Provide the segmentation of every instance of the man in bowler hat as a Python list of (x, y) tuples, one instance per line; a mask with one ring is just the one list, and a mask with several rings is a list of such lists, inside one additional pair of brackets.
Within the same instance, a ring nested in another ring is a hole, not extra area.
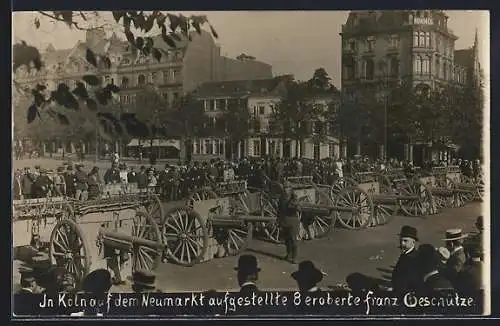
[(155, 282), (156, 280), (156, 275), (150, 271), (144, 270), (138, 270), (133, 273), (132, 278), (133, 283), (132, 286), (132, 290), (136, 293), (154, 292), (158, 292)]
[(458, 279), (458, 275), (462, 270), (466, 262), (466, 257), (463, 245), (463, 242), (467, 235), (462, 233), (462, 229), (450, 229), (446, 231), (444, 242), (445, 240), (446, 247), (450, 252), (450, 256), (444, 269), (445, 274), (448, 279), (453, 283), (451, 284), (457, 285)]
[(237, 272), (237, 277), (240, 288), (240, 293), (249, 293), (258, 292), (258, 288), (255, 282), (258, 280), (258, 273), (262, 270), (258, 267), (257, 258), (253, 255), (247, 254), (249, 255), (240, 255), (238, 262), (238, 266), (234, 268)]
[(279, 200), (278, 209), (278, 220), (280, 225), (286, 248), (286, 253), (285, 260), (295, 264), (297, 263), (297, 237), (299, 230), (299, 224), (300, 222), (297, 213), (297, 199), (289, 182), (285, 181), (283, 184), (282, 193)]
[(420, 291), (424, 293), (430, 293), (442, 290), (452, 290), (453, 288), (452, 284), (439, 272), (440, 256), (435, 247), (429, 244), (424, 244), (419, 247), (417, 258), (417, 263), (415, 267), (421, 271), (421, 280), (422, 284), (419, 288)]
[(401, 228), (399, 236), (400, 249), (401, 253), (400, 256), (392, 273), (392, 286), (394, 291), (399, 294), (403, 294), (416, 289), (419, 283), (419, 274), (416, 269), (417, 253), (416, 242), (418, 241), (417, 230), (411, 226), (406, 225)]
[(323, 280), (324, 273), (316, 267), (312, 261), (307, 260), (299, 263), (298, 270), (291, 274), (292, 277), (297, 283), (300, 292), (319, 292), (320, 288), (316, 285)]

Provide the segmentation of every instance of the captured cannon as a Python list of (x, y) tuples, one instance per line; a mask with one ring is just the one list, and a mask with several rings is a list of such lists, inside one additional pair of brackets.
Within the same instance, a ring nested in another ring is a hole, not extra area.
[(389, 223), (400, 209), (406, 216), (421, 216), (433, 213), (432, 198), (430, 191), (423, 183), (418, 180), (409, 180), (402, 174), (395, 173), (391, 174), (382, 174), (371, 172), (362, 172), (354, 174), (352, 179), (357, 182), (356, 187), (361, 189), (367, 193), (373, 205), (374, 212), (372, 220), (367, 223), (371, 226), (382, 225)]
[[(218, 183), (214, 192), (211, 188), (202, 188), (194, 191), (189, 198), (185, 205), (178, 206), (168, 210), (161, 226), (163, 240), (167, 249), (166, 254), (169, 260), (183, 266), (189, 266), (221, 257), (237, 255), (246, 249), (252, 238), (255, 224), (274, 221), (274, 217), (266, 215), (265, 210), (261, 207), (251, 210), (248, 206), (251, 202), (247, 199), (249, 195), (246, 182), (242, 181)], [(255, 202), (261, 203), (260, 199)]]

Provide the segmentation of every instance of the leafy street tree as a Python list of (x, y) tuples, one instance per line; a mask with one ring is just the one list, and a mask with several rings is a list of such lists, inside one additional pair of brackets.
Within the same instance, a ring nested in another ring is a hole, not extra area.
[[(37, 85), (32, 89), (24, 88), (16, 82), (14, 76), (14, 85), (18, 93), (25, 95), (31, 94), (33, 101), (27, 112), (27, 122), (32, 123), (37, 117), (41, 117), (41, 111), (48, 110), (48, 116), (52, 116), (62, 124), (70, 122), (67, 111), (54, 109), (50, 110), (51, 104), (56, 103), (58, 108), (76, 111), (86, 108), (94, 112), (101, 119), (107, 119), (109, 123), (114, 125), (113, 131), (121, 130), (122, 121), (120, 116), (113, 116), (108, 112), (99, 112), (98, 107), (107, 105), (113, 100), (113, 95), (121, 90), (116, 85), (110, 84), (103, 85), (101, 79), (97, 75), (89, 74), (84, 76), (74, 89), (63, 83), (58, 84), (55, 90), (48, 90), (45, 85)], [(157, 60), (161, 59), (162, 53), (155, 45), (152, 37), (148, 36), (156, 27), (161, 30), (162, 39), (170, 46), (175, 48), (179, 41), (191, 38), (191, 31), (201, 33), (201, 29), (204, 24), (208, 25), (214, 37), (218, 37), (216, 31), (208, 22), (206, 16), (199, 16), (193, 15), (189, 17), (156, 11), (149, 13), (134, 11), (113, 11), (112, 15), (116, 23), (122, 26), (124, 35), (137, 54), (151, 56)], [(70, 29), (87, 30), (92, 29), (93, 22), (101, 15), (97, 12), (65, 11), (39, 12), (39, 14), (53, 20), (66, 23)], [(14, 74), (20, 67), (25, 66), (29, 70), (33, 69), (40, 70), (44, 68), (41, 56), (38, 49), (22, 41), (13, 45), (13, 66)], [(85, 57), (88, 62), (95, 67), (96, 73), (100, 69), (109, 69), (111, 65), (111, 60), (103, 54), (96, 54), (90, 49), (86, 49)], [(38, 17), (35, 21), (35, 25), (38, 29), (41, 23)], [(146, 36), (136, 36), (139, 32)]]
[(245, 103), (241, 103), (242, 100), (235, 100), (237, 99), (228, 101), (228, 105), (227, 109), (223, 114), (222, 118), (224, 122), (224, 131), (226, 138), (229, 142), (230, 152), (231, 158), (237, 150), (236, 147), (237, 144), (242, 141), (249, 135), (250, 127), (253, 118), (247, 108)]

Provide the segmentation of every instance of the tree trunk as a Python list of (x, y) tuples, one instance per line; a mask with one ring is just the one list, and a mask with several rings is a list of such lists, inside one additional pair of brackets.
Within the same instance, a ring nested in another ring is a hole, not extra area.
[(295, 139), (295, 157), (299, 157), (299, 139)]

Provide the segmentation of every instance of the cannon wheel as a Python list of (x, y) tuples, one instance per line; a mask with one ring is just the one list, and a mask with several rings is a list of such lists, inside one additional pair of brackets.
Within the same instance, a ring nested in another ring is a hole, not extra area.
[(73, 275), (78, 285), (81, 285), (84, 279), (90, 270), (91, 262), (91, 258), (89, 250), (89, 246), (80, 226), (73, 219), (61, 219), (55, 226), (51, 234), (49, 250), (49, 255), (51, 264), (59, 267), (63, 267), (69, 274)]
[(354, 179), (346, 177), (341, 177), (343, 178), (338, 178), (333, 184), (331, 187), (330, 195), (332, 199), (333, 198), (339, 194), (344, 188), (352, 188), (357, 186), (357, 182)]
[[(312, 238), (321, 238), (329, 234), (331, 230), (335, 225), (337, 216), (332, 210), (330, 215), (314, 215), (312, 223), (310, 227), (310, 231), (312, 234)], [(331, 196), (332, 192), (332, 187), (327, 185), (316, 185), (316, 197), (315, 204), (333, 206), (333, 201)]]
[(416, 180), (405, 185), (399, 189), (401, 195), (406, 196), (416, 196), (417, 199), (404, 200), (400, 199), (398, 201), (398, 205), (405, 215), (410, 216), (423, 216), (432, 212), (432, 205), (433, 201), (432, 199), (432, 195), (428, 187), (424, 183), (419, 180)]
[(210, 199), (215, 199), (219, 197), (212, 189), (208, 188), (201, 188), (193, 191), (189, 196), (186, 204), (187, 206), (192, 208), (195, 201), (200, 201)]
[(261, 201), (262, 209), (264, 216), (269, 217), (273, 217), (276, 219), (271, 222), (263, 222), (261, 226), (262, 226), (265, 235), (267, 240), (269, 240), (274, 243), (283, 243), (283, 237), (282, 239), (281, 229), (278, 221), (277, 208), (277, 204), (273, 203), (272, 199), (265, 193), (261, 193)]
[(372, 222), (369, 226), (379, 226), (387, 224), (392, 221), (395, 215), (396, 215), (397, 209), (398, 208), (393, 205), (387, 204), (374, 204), (374, 214)]
[(161, 201), (158, 195), (154, 194), (149, 194), (146, 200), (145, 201), (144, 205), (148, 213), (155, 221), (158, 225), (162, 225), (161, 224), (164, 219), (165, 212)]
[[(157, 242), (158, 244), (162, 244), (162, 238), (160, 230), (154, 216), (153, 216), (147, 211), (138, 210), (133, 220), (132, 229), (132, 236)], [(151, 271), (155, 270), (161, 262), (162, 254), (162, 250), (158, 248), (150, 248), (152, 247), (138, 245), (134, 243), (132, 247), (132, 271), (141, 270), (141, 269)]]
[(484, 188), (485, 186), (483, 177), (482, 176), (479, 178), (479, 182), (477, 184), (477, 188), (476, 197), (477, 199), (482, 201), (484, 197), (484, 192), (485, 192)]
[(394, 192), (393, 186), (392, 182), (390, 178), (387, 174), (377, 173), (376, 176), (376, 181), (380, 182), (379, 183), (380, 189), (380, 193), (390, 194)]
[(336, 216), (341, 225), (350, 229), (358, 229), (365, 228), (372, 221), (373, 215), (373, 204), (371, 199), (366, 192), (358, 188), (346, 188), (335, 198), (334, 207), (349, 208), (355, 209), (351, 212), (335, 211)]
[[(226, 252), (230, 256), (235, 256), (246, 250), (252, 238), (253, 232), (253, 223), (242, 223), (241, 227), (220, 227), (218, 232), (223, 233), (223, 240), (222, 244)], [(215, 230), (218, 227), (214, 227)]]
[(207, 226), (199, 214), (190, 208), (185, 206), (171, 208), (166, 214), (162, 225), (163, 241), (167, 248), (167, 256), (176, 263), (183, 266), (192, 266), (200, 261), (204, 256), (207, 250), (209, 239)]

